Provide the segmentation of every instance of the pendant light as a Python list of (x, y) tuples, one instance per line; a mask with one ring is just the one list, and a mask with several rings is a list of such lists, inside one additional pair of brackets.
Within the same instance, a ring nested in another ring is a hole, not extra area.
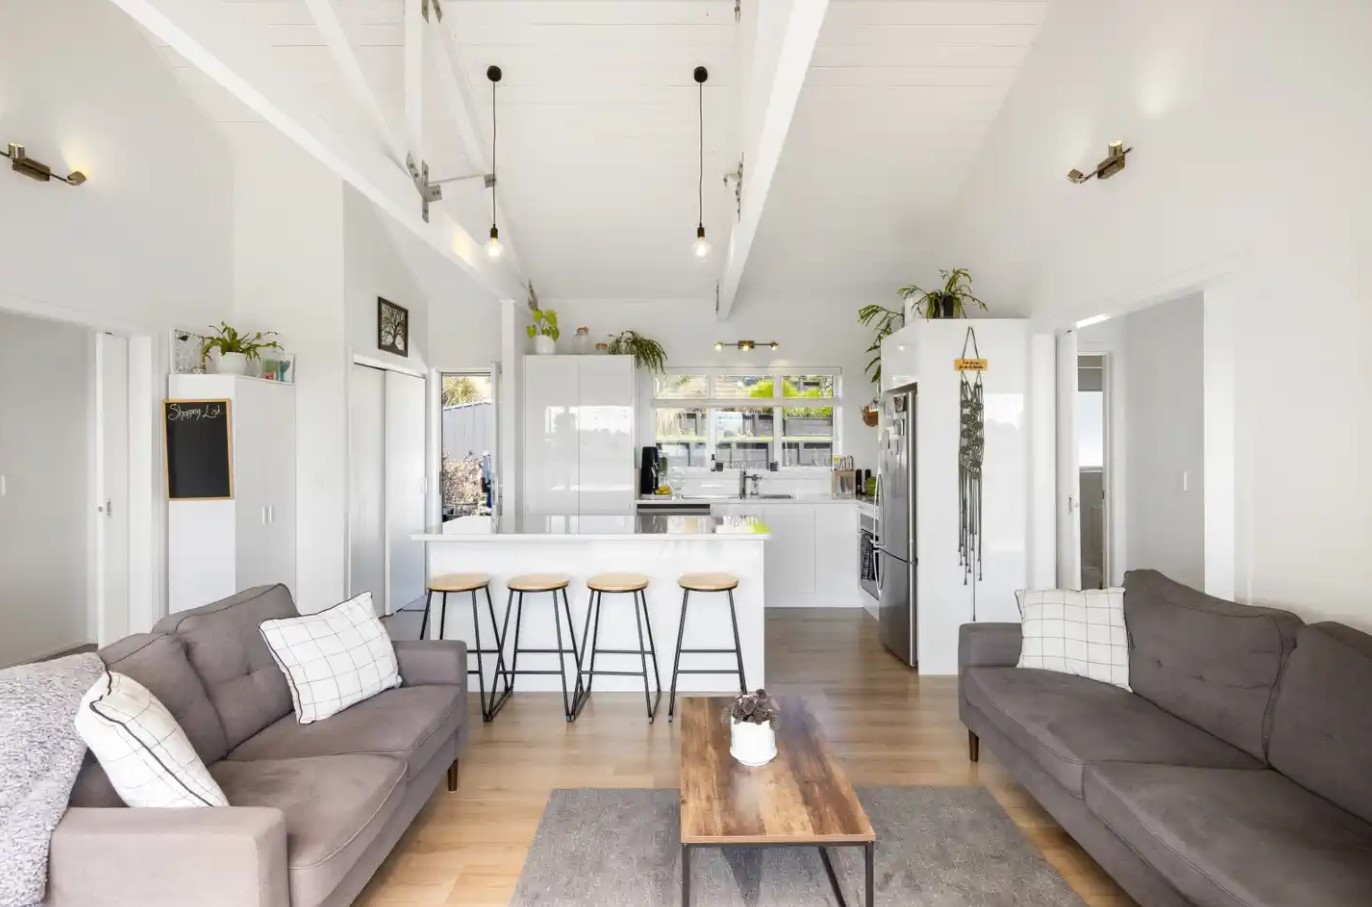
[(709, 257), (711, 250), (703, 224), (703, 86), (708, 78), (708, 70), (702, 66), (697, 66), (694, 70), (694, 79), (698, 86), (698, 128), (699, 150), (698, 193), (698, 224), (695, 241), (692, 245), (692, 251), (697, 259), (704, 260)]
[(486, 250), (488, 257), (494, 260), (500, 258), (504, 250), (499, 237), (496, 210), (496, 163), (497, 141), (496, 88), (503, 75), (500, 66), (490, 65), (487, 70), (487, 76), (492, 85), (492, 147), (491, 170), (492, 175), (491, 198), (491, 224)]

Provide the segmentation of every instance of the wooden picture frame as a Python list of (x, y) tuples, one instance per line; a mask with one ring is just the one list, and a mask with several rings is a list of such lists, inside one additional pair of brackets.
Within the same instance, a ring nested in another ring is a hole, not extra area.
[[(224, 398), (166, 398), (162, 401), (163, 411), (163, 428), (161, 433), (163, 442), (164, 486), (168, 501), (179, 501), (232, 500), (234, 496), (234, 470), (233, 447), (232, 401)], [(226, 441), (225, 450), (227, 461), (227, 495), (196, 496), (176, 495), (172, 482), (172, 451), (169, 436), (170, 427), (174, 421), (171, 417), (171, 408), (180, 404), (192, 405), (219, 404), (223, 406)]]
[(407, 309), (378, 296), (377, 325), (377, 346), (379, 350), (403, 357), (408, 357), (410, 344), (409, 325), (409, 313)]

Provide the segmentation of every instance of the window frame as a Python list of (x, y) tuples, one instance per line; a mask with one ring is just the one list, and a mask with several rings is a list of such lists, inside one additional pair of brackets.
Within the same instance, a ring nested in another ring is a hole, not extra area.
[[(832, 432), (828, 439), (832, 458), (843, 454), (842, 413), (843, 372), (841, 368), (795, 365), (754, 367), (734, 365), (690, 368), (670, 368), (652, 379), (651, 406), (654, 413), (652, 443), (658, 445), (656, 414), (662, 409), (699, 410), (705, 414), (705, 457), (717, 456), (720, 443), (735, 440), (718, 436), (715, 415), (717, 411), (745, 408), (771, 409), (774, 429), (768, 444), (768, 463), (777, 462), (779, 472), (797, 476), (827, 474), (832, 470), (831, 464), (800, 466), (784, 465), (784, 445), (789, 442), (823, 441), (819, 438), (789, 438), (784, 435), (784, 410), (806, 406), (823, 405), (833, 409)], [(743, 376), (773, 379), (773, 397), (718, 397), (715, 385), (717, 378)], [(785, 383), (777, 378), (815, 376), (833, 378), (833, 396), (819, 398), (783, 397)], [(660, 397), (657, 388), (657, 380), (679, 376), (707, 378), (707, 397)], [(709, 475), (709, 465), (680, 467), (686, 475)], [(741, 467), (725, 467), (732, 471)], [(667, 443), (697, 443), (684, 441)]]

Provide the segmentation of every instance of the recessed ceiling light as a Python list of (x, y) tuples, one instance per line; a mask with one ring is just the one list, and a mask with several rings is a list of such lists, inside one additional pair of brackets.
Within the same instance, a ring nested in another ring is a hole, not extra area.
[(1099, 314), (1075, 322), (1075, 328), (1079, 329), (1102, 323), (1113, 317), (1109, 314)]

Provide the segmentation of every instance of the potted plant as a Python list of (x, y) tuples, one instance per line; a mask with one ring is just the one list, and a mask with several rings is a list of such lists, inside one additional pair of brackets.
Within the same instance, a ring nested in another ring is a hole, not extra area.
[(985, 310), (986, 304), (971, 292), (971, 274), (966, 268), (957, 268), (950, 270), (941, 270), (940, 275), (944, 282), (943, 287), (926, 291), (915, 285), (899, 288), (898, 295), (905, 300), (916, 298), (914, 306), (926, 319), (943, 318), (964, 318), (969, 304), (974, 304)]
[(218, 351), (216, 370), (218, 374), (241, 375), (246, 373), (248, 361), (259, 359), (261, 351), (267, 349), (281, 350), (280, 344), (275, 340), (276, 332), (257, 332), (251, 335), (242, 334), (222, 321), (217, 328), (211, 328), (212, 333), (204, 338), (201, 347), (201, 364), (203, 368), (212, 350)]
[(778, 703), (761, 688), (754, 692), (742, 694), (725, 708), (722, 716), (731, 726), (731, 755), (742, 764), (755, 767), (767, 764), (777, 755), (775, 732), (781, 715)]
[(534, 340), (534, 350), (536, 354), (547, 355), (555, 353), (556, 343), (560, 336), (556, 311), (535, 308), (533, 312), (533, 322), (526, 327), (527, 335)]
[(650, 372), (659, 374), (664, 371), (666, 359), (665, 350), (660, 343), (632, 330), (626, 330), (614, 336), (609, 345), (609, 353), (613, 355), (633, 355), (637, 367), (647, 368)]

